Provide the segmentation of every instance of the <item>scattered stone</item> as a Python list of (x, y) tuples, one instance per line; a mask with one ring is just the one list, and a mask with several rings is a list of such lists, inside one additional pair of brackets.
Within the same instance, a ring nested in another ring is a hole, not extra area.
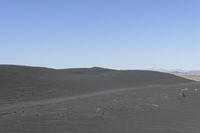
[(185, 89), (181, 89), (181, 91), (189, 91), (189, 89), (187, 88), (183, 88)]
[(159, 106), (160, 105), (154, 104), (152, 104), (152, 106), (158, 108)]

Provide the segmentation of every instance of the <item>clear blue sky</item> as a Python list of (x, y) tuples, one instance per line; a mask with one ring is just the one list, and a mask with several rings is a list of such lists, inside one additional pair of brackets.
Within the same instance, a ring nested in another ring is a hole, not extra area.
[(81, 67), (88, 67), (97, 66), (121, 69), (146, 69), (150, 68), (181, 69), (200, 69), (200, 0), (0, 0), (0, 64), (14, 64), (51, 67), (58, 68)]

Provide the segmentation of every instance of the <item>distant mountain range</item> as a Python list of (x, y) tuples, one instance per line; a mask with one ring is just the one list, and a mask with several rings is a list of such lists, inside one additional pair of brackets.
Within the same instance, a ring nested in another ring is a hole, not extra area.
[(163, 72), (168, 73), (182, 77), (193, 80), (198, 81), (200, 81), (200, 70), (180, 70), (182, 69), (173, 70), (159, 69), (150, 69), (150, 70)]

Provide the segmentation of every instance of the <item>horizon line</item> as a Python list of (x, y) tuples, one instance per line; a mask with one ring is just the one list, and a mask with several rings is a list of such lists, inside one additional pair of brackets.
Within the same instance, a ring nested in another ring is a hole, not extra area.
[(200, 71), (200, 69), (182, 69), (176, 68), (172, 69), (160, 68), (136, 68), (132, 69), (130, 68), (126, 69), (122, 69), (109, 67), (96, 66), (96, 65), (89, 67), (80, 67), (82, 66), (78, 67), (62, 67), (58, 68), (49, 66), (35, 65), (18, 64), (0, 64), (0, 66), (13, 66), (30, 67), (41, 68), (45, 68), (58, 70), (67, 69), (77, 69), (84, 68), (82, 69), (86, 68), (84, 69), (95, 68), (109, 69), (116, 70), (148, 70), (153, 71), (168, 72), (181, 72), (196, 71)]

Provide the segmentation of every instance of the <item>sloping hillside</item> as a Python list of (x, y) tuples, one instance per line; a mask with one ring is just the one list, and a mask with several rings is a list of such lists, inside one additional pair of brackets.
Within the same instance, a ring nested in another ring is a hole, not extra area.
[(127, 88), (132, 87), (149, 85), (166, 84), (176, 84), (183, 83), (192, 82), (192, 80), (188, 80), (180, 77), (169, 74), (158, 72), (150, 71), (128, 70), (127, 71), (107, 69), (95, 67), (93, 68), (66, 69), (59, 70), (39, 67), (16, 66), (11, 65), (0, 65), (0, 91), (1, 91), (0, 95), (1, 103), (10, 103), (27, 100), (31, 100), (47, 98), (61, 96), (68, 96), (72, 95), (98, 91), (105, 89), (122, 88)]

